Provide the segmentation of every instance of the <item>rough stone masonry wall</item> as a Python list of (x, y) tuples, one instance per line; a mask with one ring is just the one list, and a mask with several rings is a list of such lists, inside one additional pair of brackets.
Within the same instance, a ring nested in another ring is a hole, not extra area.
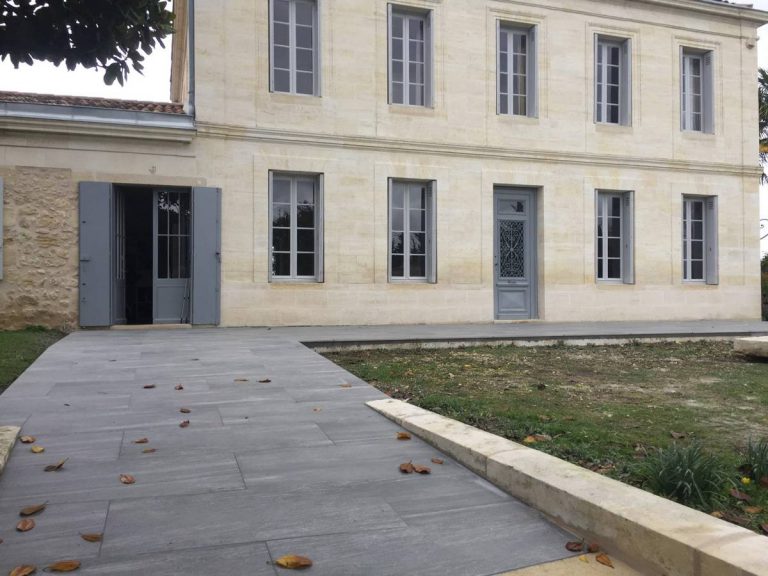
[(70, 170), (24, 167), (10, 168), (0, 168), (0, 175), (4, 180), (4, 276), (0, 283), (0, 329), (14, 329), (34, 325), (56, 328), (73, 328), (77, 319), (78, 248), (77, 193)]

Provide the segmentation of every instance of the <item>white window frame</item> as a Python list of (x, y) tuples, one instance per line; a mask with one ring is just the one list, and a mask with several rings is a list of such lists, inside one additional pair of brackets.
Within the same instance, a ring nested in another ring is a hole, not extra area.
[[(594, 62), (594, 96), (595, 107), (594, 114), (595, 122), (599, 124), (630, 126), (632, 121), (632, 73), (631, 38), (619, 38), (596, 34), (595, 39)], [(618, 100), (616, 103), (608, 101), (609, 92), (607, 55), (611, 48), (619, 48)], [(611, 121), (608, 114), (610, 105), (618, 105), (617, 121)]]
[[(537, 74), (537, 30), (535, 25), (527, 25), (497, 20), (497, 114), (502, 115), (536, 117), (538, 113)], [(525, 37), (527, 50), (525, 56), (526, 70), (524, 75), (518, 72), (517, 58), (514, 58), (513, 37), (517, 35)], [(526, 85), (525, 94), (515, 94), (514, 89), (514, 76), (524, 76)], [(514, 99), (520, 95), (525, 96), (525, 111), (516, 113), (515, 110)], [(502, 37), (505, 33), (507, 37), (507, 52), (502, 51)], [(507, 75), (507, 91), (503, 90), (503, 75)], [(503, 69), (502, 63), (506, 57), (507, 66), (506, 73)], [(506, 111), (504, 110), (503, 101), (505, 95), (507, 99)]]
[[(635, 284), (634, 263), (634, 193), (629, 191), (596, 190), (595, 244), (596, 282), (603, 284)], [(607, 220), (610, 201), (615, 198), (621, 199), (620, 219), (620, 278), (608, 278), (608, 253), (609, 239), (608, 232)], [(603, 234), (601, 239), (600, 232), (600, 223), (601, 219), (603, 223)], [(600, 254), (600, 248), (602, 248), (602, 258)]]
[[(387, 51), (388, 65), (388, 102), (392, 105), (412, 106), (429, 108), (433, 106), (433, 72), (434, 68), (433, 55), (433, 10), (420, 10), (395, 4), (388, 4), (388, 30), (387, 37), (388, 47)], [(410, 68), (409, 64), (410, 50), (410, 43), (407, 38), (408, 30), (408, 24), (409, 20), (420, 20), (424, 22), (424, 78), (422, 103), (411, 102), (410, 95)], [(393, 16), (398, 16), (404, 18), (403, 29), (403, 49), (402, 60), (403, 64), (402, 97), (402, 102), (395, 102), (393, 66), (394, 61), (393, 46)]]
[[(718, 258), (718, 231), (717, 208), (717, 197), (708, 196), (683, 195), (682, 219), (682, 273), (683, 283), (716, 285), (719, 283)], [(702, 242), (702, 276), (694, 279), (692, 271), (692, 243), (698, 241)], [(701, 238), (693, 238), (692, 232), (694, 220), (691, 216), (694, 203), (700, 203), (702, 207), (702, 231)]]
[[(320, 283), (324, 281), (324, 174), (274, 171), (269, 171), (269, 205), (268, 209), (269, 225), (269, 235), (268, 239), (269, 253), (269, 282), (301, 282)], [(313, 182), (315, 188), (314, 233), (314, 276), (300, 276), (297, 272), (297, 259), (298, 251), (297, 238), (298, 234), (297, 211), (297, 184), (299, 180)], [(289, 179), (291, 183), (290, 234), (290, 275), (278, 275), (274, 273), (273, 263), (274, 255), (273, 227), (274, 219), (274, 182), (275, 178)]]
[[(397, 179), (390, 178), (388, 186), (388, 277), (390, 283), (437, 283), (437, 253), (436, 249), (437, 241), (436, 208), (436, 181)], [(426, 187), (425, 210), (425, 276), (410, 276), (410, 217), (408, 196), (411, 189)], [(393, 200), (393, 194), (396, 186), (404, 186), (406, 190), (404, 204), (405, 208), (403, 216), (403, 231), (397, 231), (403, 233), (403, 276), (394, 276), (392, 263), (393, 257), (393, 213), (394, 209)]]
[[(714, 95), (713, 68), (714, 52), (681, 47), (680, 77), (681, 115), (681, 129), (685, 131), (705, 133), (714, 133)], [(696, 94), (693, 88), (693, 82), (694, 76), (688, 73), (694, 61), (699, 61), (700, 79), (700, 94)], [(695, 122), (695, 103), (698, 98), (700, 121), (698, 128)]]
[[(270, 71), (270, 91), (276, 93), (292, 94), (302, 96), (320, 96), (320, 56), (319, 51), (320, 45), (319, 4), (320, 0), (286, 0), (289, 4), (289, 44), (290, 60), (289, 64), (290, 86), (289, 90), (277, 90), (275, 83), (275, 43), (276, 37), (274, 29), (275, 25), (275, 9), (274, 5), (277, 0), (270, 0), (269, 26), (270, 38), (269, 42), (270, 50), (269, 57)], [(313, 33), (313, 44), (312, 48), (313, 56), (313, 89), (311, 94), (297, 91), (297, 74), (296, 55), (297, 51), (296, 34), (296, 3), (312, 5), (313, 15), (312, 29)]]

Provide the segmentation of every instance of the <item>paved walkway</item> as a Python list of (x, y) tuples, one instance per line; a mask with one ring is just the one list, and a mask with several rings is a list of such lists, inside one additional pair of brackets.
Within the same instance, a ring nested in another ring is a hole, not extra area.
[[(257, 329), (79, 332), (54, 345), (0, 397), (0, 423), (22, 425), (24, 434), (36, 436), (45, 453), (35, 456), (27, 445), (17, 443), (0, 484), (0, 574), (19, 564), (37, 564), (40, 569), (54, 560), (75, 559), (83, 561), (82, 575), (206, 575), (262, 576), (283, 573), (269, 562), (287, 553), (307, 555), (316, 562), (310, 574), (334, 576), (423, 575), (489, 575), (564, 558), (568, 535), (529, 509), (417, 439), (396, 441), (396, 426), (364, 406), (363, 402), (383, 396), (376, 390), (298, 343), (298, 331)], [(14, 530), (21, 507), (49, 502), (32, 531), (20, 534)], [(430, 476), (401, 475), (398, 464), (410, 460), (433, 467)], [(78, 534), (104, 532), (103, 543), (85, 543)], [(43, 472), (43, 466), (68, 458), (61, 472)], [(119, 474), (134, 475), (135, 485), (121, 485)], [(444, 458), (445, 465), (430, 464), (432, 457)], [(148, 444), (133, 443), (146, 436)]]

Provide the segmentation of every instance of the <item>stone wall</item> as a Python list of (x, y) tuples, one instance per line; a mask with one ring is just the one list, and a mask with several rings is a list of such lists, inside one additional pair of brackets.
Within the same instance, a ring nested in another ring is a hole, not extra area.
[(0, 282), (0, 325), (5, 329), (13, 329), (31, 325), (38, 325), (55, 328), (70, 328), (76, 325), (78, 247), (77, 196), (70, 170), (32, 167), (0, 168), (0, 175), (4, 180), (4, 228), (5, 256), (4, 277)]

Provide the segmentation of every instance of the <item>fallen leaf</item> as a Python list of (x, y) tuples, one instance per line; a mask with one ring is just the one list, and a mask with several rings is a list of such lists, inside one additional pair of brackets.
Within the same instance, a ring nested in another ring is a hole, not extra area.
[(437, 457), (431, 459), (431, 462), (435, 464), (442, 465), (444, 464), (444, 460), (439, 458), (435, 458)]
[(747, 494), (738, 490), (738, 489), (735, 488), (730, 491), (730, 495), (740, 501), (748, 502), (751, 501), (751, 497)]
[(28, 518), (19, 521), (16, 526), (16, 530), (20, 532), (27, 532), (33, 529), (36, 525), (34, 519)]
[(234, 382), (239, 383), (249, 382), (248, 381), (248, 379), (242, 378), (237, 378), (239, 379), (235, 379)]
[(402, 463), (399, 468), (402, 473), (406, 474), (410, 474), (414, 472), (415, 471), (412, 462), (405, 462), (407, 463)]
[(126, 485), (134, 484), (135, 483), (135, 479), (132, 475), (126, 474), (121, 474), (120, 477), (120, 482)]
[(763, 509), (762, 507), (754, 506), (749, 506), (744, 509), (746, 513), (751, 514), (757, 514), (762, 513)]
[(542, 442), (551, 441), (552, 439), (553, 438), (549, 435), (545, 434), (535, 434), (533, 436), (537, 442)]
[(316, 407), (314, 409), (313, 407), (313, 412), (317, 413), (322, 411), (322, 408)]
[(156, 385), (152, 384), (148, 384), (143, 386), (144, 389), (152, 389), (156, 388)]
[(589, 563), (589, 560), (587, 556), (585, 555), (581, 555), (580, 557), (579, 555), (579, 560), (585, 563)]
[(46, 466), (44, 469), (45, 472), (56, 472), (61, 470), (68, 459), (69, 458), (66, 458), (54, 464)]
[(14, 568), (10, 571), (9, 576), (30, 576), (36, 572), (36, 566), (32, 565), (23, 565)]
[(259, 380), (259, 383), (271, 383), (271, 379), (267, 378), (264, 378)]
[(347, 388), (345, 389), (352, 388), (352, 384), (348, 383), (344, 383), (339, 386), (342, 388)]
[(57, 562), (46, 567), (46, 571), (55, 572), (71, 572), (79, 569), (81, 565), (81, 561), (71, 560)]
[(523, 441), (524, 444), (534, 444), (537, 442), (536, 438), (532, 435), (528, 435), (530, 436), (525, 437)]
[(411, 440), (412, 437), (410, 433), (406, 432), (398, 432), (397, 435), (397, 439), (402, 441)]
[(99, 533), (91, 533), (89, 534), (80, 534), (81, 538), (85, 541), (92, 543), (102, 542), (103, 538), (103, 534)]
[(583, 551), (584, 547), (584, 546), (583, 542), (577, 541), (569, 541), (571, 542), (567, 542), (565, 546), (568, 551), (573, 552), (579, 552)]
[(26, 444), (30, 444), (35, 442), (36, 438), (33, 436), (21, 436), (20, 438), (20, 442)]
[(590, 543), (588, 546), (587, 551), (590, 553), (596, 553), (600, 552), (600, 548), (599, 544), (595, 543)]
[(311, 567), (313, 564), (312, 560), (306, 557), (294, 555), (287, 555), (279, 558), (275, 561), (275, 564), (283, 568), (292, 569), (303, 569)]
[(677, 440), (686, 438), (686, 434), (684, 433), (680, 433), (672, 431), (671, 430), (670, 434), (673, 439), (677, 439)]
[(614, 567), (611, 560), (608, 555), (604, 554), (606, 553), (602, 553), (598, 555), (597, 555), (595, 559), (599, 563), (611, 568), (615, 568)]
[(155, 453), (158, 450), (154, 448), (147, 448), (143, 450), (142, 453), (147, 454)]
[(178, 425), (182, 428), (185, 428), (189, 426), (190, 425), (190, 421), (188, 420), (184, 420)]
[(132, 442), (135, 444), (147, 444), (149, 441), (149, 439), (145, 437), (146, 438), (141, 438)]
[(429, 474), (431, 474), (431, 470), (429, 467), (418, 465), (413, 465), (414, 472), (424, 475)]
[(749, 525), (750, 521), (748, 517), (743, 515), (730, 512), (726, 512), (723, 517), (723, 520), (740, 526), (745, 527)]
[(30, 448), (31, 453), (38, 454), (45, 452), (45, 448), (41, 446), (37, 445), (35, 445)]
[(722, 519), (724, 516), (723, 512), (719, 511), (714, 511), (709, 514), (712, 516), (719, 519)]
[(180, 413), (184, 414), (188, 414), (191, 413), (191, 410), (187, 408), (181, 408), (180, 411)]
[(22, 517), (26, 517), (35, 515), (45, 510), (47, 503), (25, 507), (21, 510), (19, 514)]
[(174, 389), (177, 391), (179, 391), (184, 390), (184, 386), (180, 384), (177, 384)]

